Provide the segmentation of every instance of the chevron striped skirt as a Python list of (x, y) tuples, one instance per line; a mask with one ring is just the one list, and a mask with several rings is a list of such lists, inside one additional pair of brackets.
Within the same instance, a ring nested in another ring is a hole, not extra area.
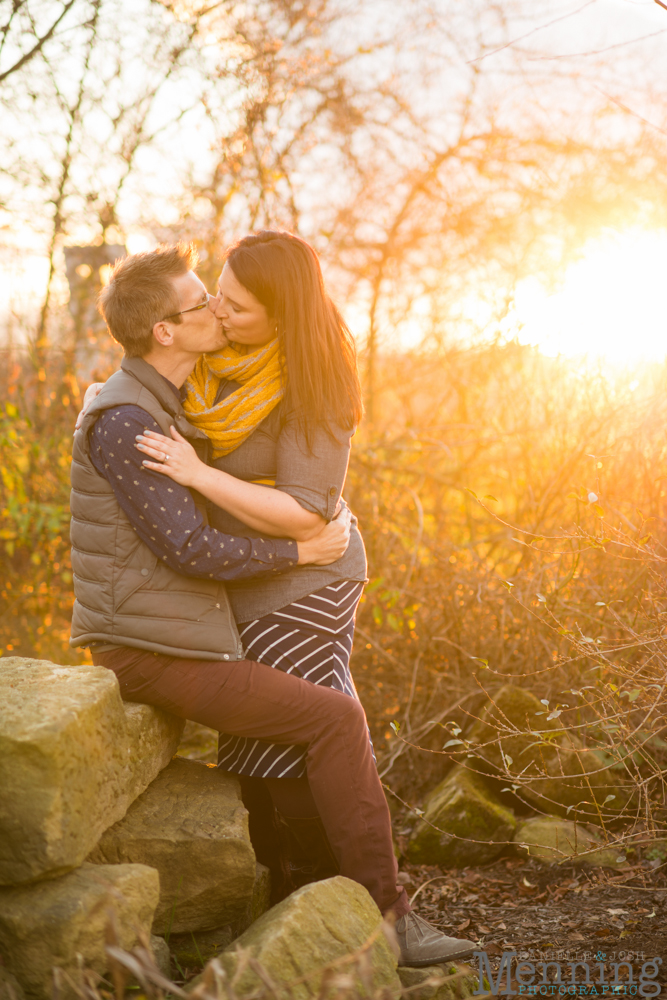
[[(349, 665), (352, 647), (356, 609), (363, 590), (364, 583), (347, 580), (330, 585), (262, 618), (238, 626), (247, 658), (296, 675), (319, 685), (324, 684), (357, 699)], [(279, 745), (220, 733), (218, 745), (218, 766), (231, 772), (259, 777), (302, 777), (306, 772), (304, 747)]]

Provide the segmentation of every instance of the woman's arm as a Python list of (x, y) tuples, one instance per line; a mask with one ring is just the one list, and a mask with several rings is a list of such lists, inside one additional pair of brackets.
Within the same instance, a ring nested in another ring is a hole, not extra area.
[[(290, 537), (301, 543), (313, 538), (326, 526), (327, 520), (315, 512), (305, 510), (298, 501), (284, 492), (241, 480), (201, 462), (191, 445), (172, 427), (172, 439), (149, 431), (137, 439), (137, 448), (155, 461), (143, 461), (144, 466), (168, 476), (181, 484), (195, 489), (214, 503), (256, 531), (280, 537)], [(165, 454), (170, 459), (164, 463)]]

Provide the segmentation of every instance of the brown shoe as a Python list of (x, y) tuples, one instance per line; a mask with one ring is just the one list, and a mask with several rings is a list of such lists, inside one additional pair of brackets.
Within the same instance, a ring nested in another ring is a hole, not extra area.
[(439, 964), (444, 962), (466, 958), (472, 954), (476, 946), (471, 942), (446, 936), (414, 912), (410, 911), (396, 921), (395, 930), (400, 948), (399, 966), (422, 967)]

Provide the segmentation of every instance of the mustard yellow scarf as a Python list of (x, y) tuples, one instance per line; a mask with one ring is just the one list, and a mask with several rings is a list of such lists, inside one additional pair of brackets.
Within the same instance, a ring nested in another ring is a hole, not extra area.
[[(241, 445), (280, 401), (284, 393), (284, 387), (282, 383), (278, 339), (247, 354), (241, 354), (231, 345), (217, 352), (203, 355), (185, 385), (186, 395), (183, 406), (191, 423), (204, 431), (212, 442), (214, 459), (226, 455)], [(242, 386), (216, 405), (215, 400), (220, 382), (223, 378), (240, 382)]]

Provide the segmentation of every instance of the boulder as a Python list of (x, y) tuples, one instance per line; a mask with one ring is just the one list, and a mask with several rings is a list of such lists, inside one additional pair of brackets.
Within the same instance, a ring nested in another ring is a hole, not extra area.
[(402, 967), (398, 969), (399, 978), (406, 995), (413, 1000), (460, 1000), (473, 996), (478, 988), (479, 977), (469, 965), (451, 963), (447, 964), (422, 968), (412, 968)]
[(115, 675), (104, 667), (59, 666), (47, 661), (11, 657), (0, 659), (0, 788), (0, 885), (20, 884), (60, 874), (80, 865), (106, 828), (123, 816), (132, 802), (168, 763), (176, 749), (183, 726), (182, 720), (145, 705), (122, 703)]
[(519, 852), (544, 861), (578, 865), (601, 866), (614, 868), (625, 863), (625, 857), (619, 849), (606, 848), (598, 832), (590, 829), (582, 824), (564, 820), (556, 816), (533, 817), (520, 824), (514, 835), (514, 842)]
[(257, 872), (255, 858), (248, 831), (248, 814), (242, 802), (237, 778), (211, 765), (176, 757), (132, 804), (124, 818), (107, 830), (87, 859), (95, 864), (142, 863), (158, 870), (160, 877), (160, 897), (153, 926), (154, 933), (159, 934), (210, 930), (239, 922), (252, 904)]
[[(295, 1000), (302, 1000), (317, 996), (322, 980), (321, 970), (330, 963), (357, 952), (375, 932), (380, 932), (369, 948), (369, 972), (375, 989), (386, 986), (399, 992), (401, 988), (396, 969), (397, 961), (380, 927), (382, 917), (374, 901), (361, 885), (341, 876), (304, 886), (267, 912), (219, 956), (219, 961), (230, 978), (239, 970), (240, 975), (235, 987), (237, 995), (244, 996), (266, 984), (248, 963), (248, 958), (259, 964), (272, 982), (281, 987), (305, 977), (309, 978), (292, 986), (290, 996)], [(337, 972), (358, 979), (358, 962), (337, 966)]]
[[(31, 885), (0, 889), (0, 953), (7, 968), (18, 980), (28, 997), (43, 1000), (52, 996), (53, 966), (72, 976), (76, 976), (80, 956), (85, 967), (104, 974), (108, 966), (105, 950), (105, 929), (109, 909), (113, 909), (121, 947), (132, 948), (138, 943), (138, 927), (146, 931), (150, 928), (159, 896), (159, 875), (154, 869), (139, 865), (96, 866), (84, 864), (80, 869), (56, 878)], [(64, 984), (65, 995), (71, 995)]]
[(577, 816), (596, 823), (612, 818), (627, 806), (632, 795), (632, 787), (610, 768), (611, 760), (600, 751), (584, 746), (580, 738), (553, 719), (549, 720), (545, 706), (530, 692), (512, 685), (506, 685), (495, 694), (468, 735), (468, 740), (476, 755), (467, 761), (470, 766), (486, 774), (499, 775), (510, 784), (516, 778), (520, 786), (520, 796), (542, 809), (569, 817), (574, 807)]
[(458, 867), (487, 863), (500, 854), (512, 837), (516, 824), (513, 812), (494, 798), (479, 775), (457, 766), (450, 773), (444, 781), (434, 789), (426, 801), (424, 815), (418, 823), (408, 844), (407, 855), (413, 863)]

